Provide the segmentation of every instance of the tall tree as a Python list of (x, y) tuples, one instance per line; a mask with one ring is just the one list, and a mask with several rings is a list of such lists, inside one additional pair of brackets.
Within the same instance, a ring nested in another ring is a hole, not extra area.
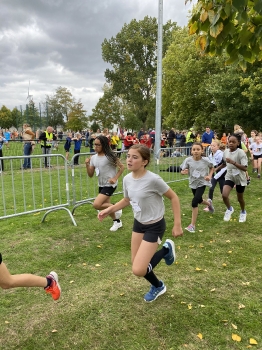
[[(157, 50), (157, 35), (158, 27), (156, 18), (146, 17), (140, 21), (132, 20), (129, 24), (125, 24), (120, 32), (109, 40), (105, 39), (102, 45), (102, 56), (105, 61), (111, 64), (113, 69), (107, 69), (105, 72), (106, 81), (112, 85), (113, 94), (120, 97), (129, 104), (136, 106), (136, 111), (138, 119), (146, 126), (149, 116), (155, 115), (155, 92), (154, 87), (156, 82)], [(171, 40), (173, 30), (177, 28), (176, 24), (169, 21), (163, 27), (163, 53), (164, 55)]]
[[(206, 53), (213, 55), (215, 54), (220, 55), (225, 49), (229, 57), (225, 63), (230, 64), (237, 61), (244, 71), (247, 67), (247, 62), (253, 63), (257, 60), (262, 60), (262, 0), (198, 0), (196, 5), (193, 8), (192, 15), (189, 21), (189, 28), (190, 34), (197, 34), (197, 45)], [(186, 0), (186, 2), (193, 0)]]
[(86, 116), (86, 109), (85, 111), (81, 101), (78, 102), (73, 104), (70, 111), (68, 115), (68, 121), (65, 125), (67, 129), (70, 129), (76, 131), (80, 131), (88, 127), (88, 119)]
[(4, 105), (3, 105), (0, 110), (0, 127), (3, 128), (10, 128), (13, 124), (13, 120), (11, 110), (9, 109)]

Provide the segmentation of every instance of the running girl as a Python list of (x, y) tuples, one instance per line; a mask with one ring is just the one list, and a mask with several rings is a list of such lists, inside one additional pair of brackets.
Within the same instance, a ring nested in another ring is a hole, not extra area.
[[(223, 188), (225, 182), (225, 178), (226, 168), (224, 168), (219, 171), (217, 171), (215, 176), (213, 175), (211, 179), (211, 185), (212, 185), (209, 189), (209, 194), (207, 202), (208, 201), (211, 205), (212, 208), (213, 202), (212, 204), (214, 192), (217, 182), (219, 185), (221, 194), (222, 194)], [(222, 147), (220, 141), (218, 140), (213, 140), (210, 146), (211, 150), (211, 155), (210, 153), (209, 158), (212, 162), (214, 166), (214, 172), (218, 166), (222, 164), (223, 160), (223, 152), (220, 148)], [(210, 211), (210, 206), (208, 206), (203, 210), (207, 211)]]
[(150, 149), (144, 145), (136, 144), (131, 147), (128, 151), (126, 162), (127, 162), (127, 168), (132, 172), (124, 177), (123, 185), (124, 189), (124, 198), (113, 206), (109, 207), (98, 214), (98, 218), (101, 222), (107, 216), (131, 204), (134, 215), (134, 221), (131, 242), (131, 250), (132, 270), (135, 275), (140, 277), (144, 277), (151, 285), (149, 292), (145, 294), (144, 299), (147, 302), (152, 302), (159, 296), (166, 292), (166, 287), (163, 281), (159, 280), (154, 273), (153, 270), (162, 259), (164, 258), (167, 265), (171, 265), (175, 260), (175, 248), (173, 240), (167, 239), (160, 250), (156, 251), (163, 237), (166, 227), (164, 216), (165, 209), (162, 196), (167, 197), (171, 202), (174, 219), (174, 225), (172, 231), (172, 235), (176, 237), (183, 234), (181, 226), (180, 205), (178, 197), (172, 189), (164, 182), (162, 178), (146, 169), (150, 159)]
[[(124, 171), (124, 165), (120, 161), (115, 152), (113, 152), (109, 144), (107, 136), (100, 135), (95, 138), (94, 143), (94, 147), (96, 154), (85, 160), (86, 167), (87, 173), (89, 177), (93, 177), (95, 172), (97, 177), (98, 177), (99, 193), (95, 200), (93, 204), (94, 208), (98, 210), (102, 210), (114, 205), (110, 202), (110, 198), (116, 189), (118, 183), (118, 179)], [(120, 219), (122, 211), (114, 212), (110, 215), (113, 220), (113, 225), (110, 229), (110, 231), (116, 231), (122, 227), (122, 223)]]
[(249, 148), (252, 153), (253, 157), (253, 160), (254, 172), (257, 172), (257, 176), (260, 180), (261, 175), (261, 171), (262, 153), (262, 143), (260, 137), (261, 136), (255, 136), (254, 142), (252, 142)]
[(198, 214), (198, 205), (203, 204), (209, 207), (209, 211), (212, 213), (214, 212), (214, 208), (211, 201), (207, 201), (202, 198), (205, 190), (206, 186), (211, 187), (211, 183), (210, 180), (212, 176), (213, 170), (213, 163), (206, 157), (202, 157), (203, 149), (202, 144), (198, 142), (194, 142), (192, 146), (191, 152), (192, 156), (185, 159), (181, 166), (181, 174), (189, 174), (189, 186), (191, 189), (194, 196), (192, 202), (192, 213), (191, 224), (187, 227), (185, 229), (190, 232), (194, 233)]
[(224, 221), (229, 221), (235, 209), (230, 205), (229, 197), (230, 193), (236, 184), (237, 198), (241, 208), (239, 219), (241, 223), (246, 221), (246, 214), (244, 198), (243, 194), (247, 185), (246, 170), (247, 170), (248, 160), (245, 152), (240, 148), (241, 142), (241, 136), (233, 134), (229, 137), (228, 144), (228, 149), (225, 150), (223, 157), (224, 165), (220, 165), (219, 169), (226, 165), (227, 171), (225, 178), (225, 184), (223, 188), (222, 197), (227, 209), (224, 215)]

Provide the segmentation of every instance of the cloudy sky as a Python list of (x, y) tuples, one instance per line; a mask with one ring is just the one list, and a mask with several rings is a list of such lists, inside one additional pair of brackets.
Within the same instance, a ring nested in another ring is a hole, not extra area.
[[(46, 95), (52, 95), (59, 86), (68, 88), (76, 99), (81, 99), (88, 114), (91, 114), (98, 100), (102, 95), (102, 88), (105, 82), (104, 72), (107, 67), (101, 56), (101, 44), (105, 38), (109, 39), (120, 31), (124, 24), (129, 22), (133, 19), (142, 20), (145, 16), (158, 17), (158, 0), (1, 0), (0, 23), (0, 104), (12, 109), (16, 106), (25, 105), (28, 94), (28, 88), (30, 80), (30, 92), (36, 104), (44, 101)], [(186, 26), (188, 18), (188, 11), (192, 8), (190, 4), (185, 5), (185, 0), (163, 0), (163, 12), (164, 22), (170, 19), (176, 22), (180, 26)]]

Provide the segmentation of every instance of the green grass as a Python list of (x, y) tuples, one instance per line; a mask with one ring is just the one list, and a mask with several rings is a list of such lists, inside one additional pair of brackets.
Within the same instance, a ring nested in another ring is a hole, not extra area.
[[(162, 261), (155, 269), (157, 276), (165, 281), (167, 292), (152, 303), (145, 303), (142, 296), (150, 289), (146, 280), (132, 276), (130, 258), (130, 241), (133, 219), (131, 208), (125, 208), (123, 215), (123, 228), (115, 232), (109, 232), (110, 219), (99, 222), (96, 217), (96, 212), (89, 203), (81, 206), (74, 212), (78, 226), (74, 227), (64, 212), (55, 212), (48, 215), (44, 223), (40, 223), (42, 215), (29, 215), (1, 220), (1, 250), (5, 262), (12, 273), (29, 273), (45, 275), (54, 269), (59, 275), (62, 291), (61, 299), (56, 302), (40, 288), (24, 288), (1, 291), (0, 313), (1, 317), (0, 349), (90, 349), (109, 350), (114, 349), (135, 350), (146, 349), (171, 350), (193, 349), (216, 350), (247, 349), (251, 337), (259, 343), (254, 349), (262, 349), (261, 253), (262, 249), (261, 210), (262, 193), (260, 180), (253, 178), (245, 193), (248, 214), (246, 223), (238, 223), (239, 207), (234, 190), (230, 195), (235, 211), (231, 222), (223, 222), (224, 206), (217, 188), (215, 192), (214, 204), (216, 211), (212, 216), (200, 207), (196, 233), (192, 234), (185, 231), (183, 237), (176, 239), (177, 262), (169, 267)], [(169, 184), (178, 193), (181, 203), (183, 228), (190, 224), (192, 195), (186, 181)], [(169, 201), (165, 199), (167, 228), (165, 238), (171, 238), (172, 214)], [(241, 337), (241, 342), (236, 342), (231, 339), (233, 332)], [(113, 196), (113, 202), (122, 199), (121, 195)], [(160, 173), (168, 181), (171, 175), (167, 173)], [(197, 337), (201, 332), (203, 339)]]

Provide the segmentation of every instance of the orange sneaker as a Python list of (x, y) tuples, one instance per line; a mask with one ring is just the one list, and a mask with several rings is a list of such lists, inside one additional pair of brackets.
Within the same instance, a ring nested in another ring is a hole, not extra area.
[(46, 293), (50, 293), (52, 297), (54, 300), (58, 300), (60, 296), (61, 292), (61, 288), (58, 282), (58, 276), (56, 272), (52, 271), (51, 271), (49, 275), (45, 277), (52, 280), (51, 285), (45, 288)]

